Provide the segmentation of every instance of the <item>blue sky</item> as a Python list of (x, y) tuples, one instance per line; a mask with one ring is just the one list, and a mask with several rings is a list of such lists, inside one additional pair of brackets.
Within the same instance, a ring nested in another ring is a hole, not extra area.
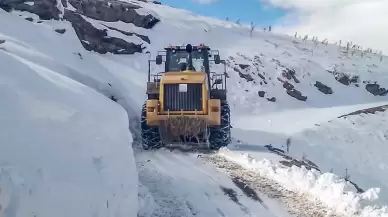
[(259, 0), (219, 0), (214, 3), (208, 4), (200, 4), (192, 0), (159, 0), (164, 4), (192, 11), (198, 14), (225, 19), (227, 17), (231, 20), (235, 21), (239, 19), (244, 23), (249, 23), (252, 21), (259, 26), (263, 27), (269, 25), (273, 24), (276, 20), (284, 15), (285, 11), (278, 8), (270, 7)]

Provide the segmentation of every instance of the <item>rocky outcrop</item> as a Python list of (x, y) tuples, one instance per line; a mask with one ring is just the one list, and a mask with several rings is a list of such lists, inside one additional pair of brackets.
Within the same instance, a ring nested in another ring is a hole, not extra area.
[(301, 101), (305, 101), (307, 100), (307, 96), (303, 96), (300, 91), (299, 91), (295, 89), (291, 89), (293, 90), (288, 90), (286, 91), (288, 95), (289, 95)]
[(243, 64), (238, 64), (240, 68), (244, 70), (245, 69), (249, 68), (250, 66), (251, 65)]
[(244, 79), (248, 82), (254, 81), (253, 77), (249, 74), (245, 74), (241, 72), (241, 71), (238, 67), (234, 66), (236, 67), (233, 67), (234, 71), (238, 72), (239, 76)]
[(345, 74), (341, 74), (337, 76), (336, 75), (336, 80), (343, 84), (348, 86), (349, 85), (352, 83), (358, 83), (358, 76), (353, 76), (351, 77)]
[(333, 92), (331, 88), (318, 81), (315, 81), (317, 82), (313, 85), (318, 88), (319, 91), (325, 94), (332, 94)]
[[(78, 10), (76, 12), (94, 19), (110, 22), (121, 21), (128, 23), (132, 23), (137, 26), (145, 28), (152, 28), (159, 20), (151, 15), (140, 15), (134, 10), (141, 8), (140, 6), (122, 1), (100, 0), (69, 0), (70, 4)], [(0, 7), (7, 11), (13, 10), (27, 11), (38, 15), (41, 19), (46, 20), (53, 19), (58, 20), (60, 12), (56, 6), (58, 2), (55, 0), (1, 0)], [(66, 0), (61, 0), (62, 6), (67, 7), (68, 5)], [(34, 3), (33, 5), (23, 3), (28, 1)]]
[(239, 76), (247, 81), (247, 82), (254, 81), (253, 77), (249, 74), (244, 74), (240, 72), (239, 71)]
[(65, 14), (64, 18), (70, 21), (81, 43), (85, 49), (89, 51), (94, 51), (103, 54), (110, 52), (114, 54), (133, 54), (137, 52), (141, 53), (143, 49), (141, 45), (137, 45), (133, 43), (130, 43), (122, 39), (108, 36), (106, 30), (96, 29), (93, 25), (82, 18), (81, 15), (69, 10), (65, 10)]
[(141, 8), (140, 6), (126, 2), (121, 1), (103, 0), (69, 0), (70, 4), (78, 10), (76, 12), (91, 18), (94, 19), (108, 22), (112, 22), (121, 21), (127, 23), (131, 23), (138, 27), (146, 28), (147, 29), (151, 29), (154, 25), (160, 21), (160, 20), (149, 14), (147, 15), (141, 15), (134, 10)]
[(282, 73), (282, 76), (288, 79), (289, 80), (293, 79), (296, 83), (300, 83), (300, 82), (296, 77), (295, 75), (296, 73), (294, 69), (285, 68)]
[(258, 95), (261, 97), (264, 97), (266, 92), (264, 91), (258, 91)]
[(296, 90), (294, 86), (295, 85), (290, 84), (288, 81), (284, 81), (279, 77), (278, 76), (278, 80), (283, 83), (283, 88), (287, 89), (286, 90), (286, 93), (291, 96), (301, 101), (305, 101), (307, 100), (307, 96), (303, 96), (300, 91)]
[[(40, 19), (45, 20), (51, 20), (49, 19), (59, 20), (60, 16), (59, 16), (61, 12), (59, 10), (56, 5), (57, 5), (57, 1), (55, 0), (1, 0), (0, 3), (0, 8), (1, 8), (9, 12), (10, 11), (14, 9), (14, 10), (25, 11), (36, 14), (38, 15)], [(33, 2), (35, 3), (33, 4), (26, 4), (23, 2), (28, 2), (26, 1)]]
[(103, 25), (109, 29), (112, 30), (117, 31), (127, 36), (132, 36), (134, 35), (140, 38), (144, 41), (145, 41), (149, 44), (151, 43), (149, 38), (150, 37), (139, 34), (131, 32), (129, 32), (117, 29), (117, 28), (112, 27), (102, 24)]
[(64, 34), (66, 31), (66, 29), (55, 29), (56, 32), (62, 34)]
[(286, 80), (283, 84), (283, 88), (288, 89), (286, 90), (290, 90), (294, 89), (294, 86), (288, 82)]
[(326, 70), (330, 73), (334, 75), (336, 80), (342, 84), (348, 86), (353, 83), (357, 84), (359, 81), (359, 77), (357, 76), (353, 76), (340, 72), (339, 72), (335, 69), (333, 70)]
[(276, 102), (276, 98), (274, 97), (270, 97), (272, 98), (267, 98), (267, 100), (272, 102)]
[[(83, 19), (81, 15), (97, 20), (112, 22), (121, 21), (127, 23), (131, 23), (136, 26), (148, 29), (152, 28), (160, 20), (151, 15), (141, 15), (135, 10), (142, 7), (125, 1), (101, 0), (61, 0), (62, 4), (65, 8), (69, 6), (76, 8), (75, 12), (66, 9), (64, 10), (63, 19), (70, 21), (81, 43), (86, 50), (92, 50), (102, 54), (109, 52), (116, 54), (131, 54), (143, 51), (142, 45), (138, 45), (119, 38), (108, 36), (106, 30), (101, 30), (94, 27), (90, 23)], [(14, 10), (25, 11), (36, 14), (43, 20), (48, 20), (52, 19), (57, 20), (61, 19), (61, 12), (57, 6), (57, 0), (0, 0), (0, 8), (9, 11)], [(151, 42), (147, 36), (121, 30), (109, 26), (105, 27), (128, 36), (135, 35), (150, 44)], [(62, 35), (67, 30), (54, 30)], [(26, 1), (35, 3), (33, 4), (25, 4)]]
[(347, 114), (339, 116), (338, 118), (346, 118), (348, 116), (364, 114), (375, 114), (377, 112), (386, 112), (384, 111), (388, 110), (388, 105), (381, 105), (383, 106), (379, 106), (365, 109), (358, 110), (354, 112)]
[(384, 88), (381, 88), (379, 84), (375, 83), (376, 84), (367, 84), (365, 87), (366, 90), (370, 93), (376, 96), (383, 96), (387, 94), (388, 92), (388, 90)]

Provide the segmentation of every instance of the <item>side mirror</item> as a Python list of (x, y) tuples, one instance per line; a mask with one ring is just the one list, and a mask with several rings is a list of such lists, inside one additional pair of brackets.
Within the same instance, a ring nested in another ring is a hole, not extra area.
[(161, 65), (163, 61), (162, 55), (157, 55), (156, 58), (156, 63), (157, 65)]
[(216, 79), (215, 78), (214, 84), (219, 85), (217, 84), (222, 84), (223, 80), (220, 78)]
[(220, 56), (218, 55), (214, 55), (214, 58), (215, 64), (220, 64), (221, 62)]

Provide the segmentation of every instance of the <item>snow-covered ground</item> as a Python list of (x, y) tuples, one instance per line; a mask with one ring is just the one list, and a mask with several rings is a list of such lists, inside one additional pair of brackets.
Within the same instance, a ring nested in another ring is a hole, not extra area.
[[(331, 209), (333, 216), (355, 216), (357, 211), (364, 217), (388, 217), (387, 210), (374, 211), (366, 205), (388, 205), (388, 191), (386, 171), (385, 148), (387, 130), (385, 126), (386, 112), (338, 119), (336, 117), (361, 109), (388, 104), (388, 96), (374, 96), (365, 90), (366, 82), (377, 83), (382, 87), (388, 87), (388, 60), (373, 54), (346, 53), (345, 49), (332, 45), (327, 46), (271, 33), (256, 31), (249, 37), (249, 27), (205, 17), (167, 6), (136, 2), (144, 8), (137, 10), (153, 14), (162, 21), (150, 30), (121, 22), (106, 22), (85, 18), (97, 28), (105, 28), (104, 25), (149, 36), (151, 43), (145, 50), (151, 53), (127, 55), (99, 54), (85, 50), (80, 43), (69, 21), (44, 21), (40, 23), (27, 21), (23, 18), (28, 16), (38, 20), (37, 16), (24, 12), (8, 13), (0, 9), (0, 41), (5, 40), (0, 46), (0, 94), (4, 103), (0, 108), (0, 145), (1, 187), (0, 202), (6, 217), (27, 215), (34, 213), (38, 216), (80, 216), (136, 216), (139, 207), (139, 216), (292, 216), (288, 211), (298, 216), (322, 216)], [(228, 64), (228, 95), (231, 106), (234, 144), (216, 154), (197, 155), (164, 150), (145, 152), (131, 147), (132, 138), (128, 131), (137, 139), (137, 127), (141, 106), (144, 102), (147, 77), (147, 60), (168, 44), (204, 43), (219, 51)], [(297, 167), (287, 167), (283, 161), (288, 158), (267, 150), (266, 144), (284, 150), (289, 137), (291, 142), (289, 156), (300, 160), (303, 156), (314, 162), (324, 174)], [(345, 85), (337, 81), (331, 72), (335, 71), (358, 77), (356, 83)], [(288, 95), (281, 80), (286, 81), (308, 98), (300, 101)], [(243, 191), (235, 182), (238, 177), (247, 181), (259, 199)], [(367, 192), (358, 195), (354, 186), (340, 179), (346, 168), (350, 175), (350, 179)], [(323, 94), (313, 85), (318, 81), (332, 88), (333, 94)], [(125, 36), (109, 29), (108, 35), (138, 42), (140, 38)], [(274, 195), (258, 182), (263, 181), (271, 188), (278, 187), (283, 189)], [(294, 78), (288, 79), (284, 72), (290, 69), (295, 70)], [(55, 31), (60, 28), (67, 29), (63, 35)], [(113, 96), (123, 108), (108, 99)], [(302, 203), (303, 199), (311, 199), (312, 203)], [(266, 96), (260, 97), (258, 91), (264, 91)], [(300, 213), (308, 209), (315, 213)]]
[(268, 198), (264, 195), (246, 195), (246, 191), (238, 187), (235, 180), (233, 180), (225, 174), (218, 172), (214, 166), (207, 161), (200, 160), (201, 156), (197, 154), (187, 153), (176, 151), (171, 152), (163, 149), (158, 151), (147, 152), (139, 151), (136, 157), (139, 170), (140, 211), (138, 216), (169, 216), (173, 217), (190, 216), (246, 216), (257, 217), (261, 216), (272, 217), (291, 217), (281, 205), (277, 202)]
[(137, 204), (137, 174), (131, 147), (132, 137), (127, 130), (128, 126), (127, 116), (125, 110), (107, 98), (87, 87), (55, 71), (55, 67), (48, 68), (25, 56), (38, 56), (39, 52), (14, 38), (7, 38), (6, 44), (0, 47), (0, 97), (2, 101), (0, 108), (0, 182), (2, 190), (0, 201), (3, 216), (62, 216), (135, 216)]

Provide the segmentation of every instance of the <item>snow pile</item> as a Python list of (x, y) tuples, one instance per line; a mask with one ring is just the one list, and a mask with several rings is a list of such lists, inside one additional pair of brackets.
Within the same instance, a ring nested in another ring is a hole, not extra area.
[(280, 184), (287, 190), (302, 194), (308, 195), (313, 199), (319, 200), (333, 210), (345, 216), (376, 217), (388, 217), (388, 207), (386, 206), (381, 208), (368, 205), (371, 202), (378, 198), (379, 188), (372, 188), (360, 194), (352, 191), (351, 185), (334, 174), (330, 173), (324, 173), (322, 174), (315, 170), (308, 170), (302, 166), (301, 168), (294, 166), (289, 168), (273, 163), (269, 160), (265, 159), (259, 161), (251, 157), (247, 154), (237, 154), (224, 148), (217, 154), (256, 172), (271, 179)]
[(379, 186), (381, 189), (381, 202), (386, 204), (388, 200), (388, 178), (387, 174), (388, 166), (386, 162), (386, 154), (388, 151), (387, 143), (388, 139), (388, 129), (387, 125), (388, 117), (388, 111), (372, 114), (365, 114), (348, 116), (343, 118), (333, 120), (311, 129), (305, 130), (292, 136), (293, 145), (290, 149), (290, 155), (296, 157), (300, 157), (303, 153), (311, 160), (321, 167), (320, 169), (326, 171), (332, 170), (335, 174), (344, 174), (346, 169), (350, 175), (350, 179), (361, 187)]
[[(137, 173), (131, 146), (132, 138), (128, 130), (128, 118), (124, 109), (112, 101), (88, 87), (60, 74), (82, 75), (55, 61), (62, 61), (65, 65), (77, 62), (76, 58), (69, 50), (76, 51), (76, 47), (61, 42), (48, 26), (36, 27), (26, 21), (14, 19), (12, 25), (7, 22), (12, 20), (11, 16), (0, 10), (0, 38), (6, 41), (0, 45), (0, 97), (2, 102), (0, 108), (0, 183), (2, 190), (0, 197), (3, 217), (22, 216), (57, 217), (80, 216), (88, 216), (103, 217), (107, 216), (132, 217), (137, 215)], [(79, 76), (87, 82), (94, 82), (85, 76)], [(92, 64), (84, 64), (84, 69), (93, 68)], [(22, 30), (30, 30), (29, 35)]]

